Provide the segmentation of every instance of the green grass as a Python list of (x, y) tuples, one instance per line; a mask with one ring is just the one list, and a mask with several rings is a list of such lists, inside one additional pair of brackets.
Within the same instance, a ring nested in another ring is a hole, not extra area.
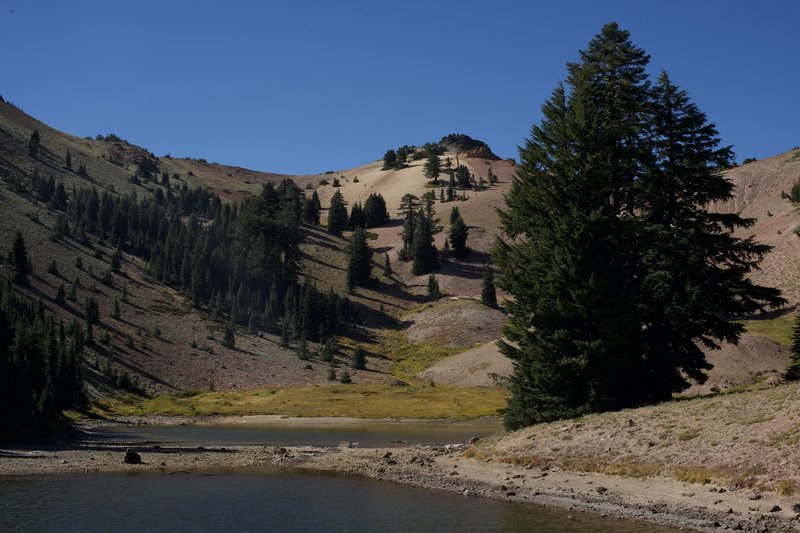
[(365, 384), (314, 386), (272, 390), (260, 389), (241, 391), (183, 391), (145, 399), (133, 397), (99, 406), (97, 410), (102, 414), (129, 415), (165, 414), (172, 415), (251, 415), (262, 414), (298, 417), (314, 417), (318, 416), (376, 418), (467, 419), (497, 415), (498, 409), (505, 407), (507, 395), (506, 390), (489, 388), (466, 388), (446, 386), (413, 385), (406, 387), (395, 387), (385, 384)]
[(794, 315), (784, 315), (767, 319), (741, 320), (747, 331), (764, 335), (785, 346), (791, 345), (791, 341), (794, 319)]
[(389, 341), (387, 345), (387, 357), (394, 362), (390, 373), (398, 378), (406, 381), (415, 379), (417, 374), (441, 360), (461, 352), (465, 348), (458, 348), (444, 347), (433, 343), (415, 344), (410, 343), (402, 333), (398, 332), (387, 337)]

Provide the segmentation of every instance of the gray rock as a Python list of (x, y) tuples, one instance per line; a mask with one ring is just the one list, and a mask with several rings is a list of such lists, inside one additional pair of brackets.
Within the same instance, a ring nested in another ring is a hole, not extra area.
[(774, 505), (770, 510), (769, 512), (773, 513), (778, 512), (782, 510), (780, 506), (776, 505)]
[(758, 493), (758, 492), (754, 491), (749, 494), (748, 493), (747, 499), (753, 501), (761, 499), (762, 496)]
[(608, 489), (607, 488), (602, 486), (599, 486), (595, 489), (597, 493), (602, 494), (606, 493)]
[(800, 503), (794, 503), (792, 506), (792, 511), (796, 513), (800, 513)]

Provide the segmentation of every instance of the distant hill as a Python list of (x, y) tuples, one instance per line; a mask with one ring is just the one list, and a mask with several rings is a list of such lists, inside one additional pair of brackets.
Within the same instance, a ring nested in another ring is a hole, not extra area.
[[(349, 208), (376, 192), (385, 198), (392, 220), (383, 227), (370, 229), (375, 256), (376, 286), (357, 290), (349, 298), (362, 310), (358, 326), (339, 342), (343, 347), (333, 364), (338, 371), (349, 365), (350, 350), (356, 342), (369, 347), (368, 371), (351, 370), (355, 383), (391, 382), (391, 360), (379, 356), (385, 349), (384, 333), (392, 331), (407, 310), (430, 300), (426, 295), (427, 276), (411, 276), (410, 264), (397, 261), (401, 229), (397, 211), (402, 196), (408, 192), (420, 196), (432, 187), (422, 173), (422, 161), (414, 161), (401, 170), (381, 171), (378, 162), (333, 174), (305, 176), (288, 176), (207, 162), (202, 159), (161, 158), (113, 133), (86, 139), (56, 130), (6, 102), (0, 104), (0, 200), (4, 212), (0, 229), (0, 256), (6, 257), (15, 232), (20, 231), (25, 238), (34, 268), (31, 284), (20, 290), (66, 321), (83, 321), (83, 303), (88, 296), (98, 300), (102, 319), (94, 334), (107, 340), (93, 344), (86, 357), (84, 373), (93, 399), (101, 400), (118, 395), (122, 383), (129, 379), (148, 394), (189, 389), (244, 389), (258, 387), (279, 388), (328, 384), (328, 367), (313, 356), (311, 362), (300, 361), (293, 348), (282, 348), (279, 336), (263, 331), (249, 332), (237, 327), (236, 349), (223, 347), (224, 317), (215, 319), (210, 309), (195, 309), (175, 288), (158, 282), (148, 272), (148, 261), (124, 250), (120, 273), (103, 280), (115, 250), (112, 244), (90, 235), (82, 242), (74, 225), (66, 239), (55, 236), (64, 213), (37, 198), (32, 176), (64, 185), (69, 197), (86, 187), (116, 196), (134, 193), (137, 198), (174, 194), (184, 188), (202, 187), (226, 200), (237, 204), (247, 196), (260, 193), (263, 185), (291, 178), (309, 195), (316, 190), (325, 209), (334, 191), (333, 180), (337, 178)], [(460, 149), (460, 161), (477, 177), (486, 177), (490, 167), (498, 182), (481, 190), (459, 190), (460, 201), (435, 204), (445, 230), (436, 237), (438, 248), (443, 248), (451, 208), (457, 206), (470, 228), (468, 243), (473, 252), (461, 261), (451, 259), (435, 273), (445, 294), (476, 298), (497, 226), (496, 208), (501, 207), (514, 170), (513, 162), (477, 157)], [(302, 263), (303, 279), (321, 289), (345, 293), (346, 239), (331, 236), (321, 228), (305, 225)], [(60, 285), (76, 287), (76, 300), (58, 303), (54, 297)], [(34, 129), (40, 134), (40, 149), (35, 158), (28, 154), (28, 142)], [(393, 270), (391, 277), (381, 275), (385, 252), (389, 254)], [(9, 278), (11, 266), (0, 263), (0, 278)], [(111, 318), (115, 300), (120, 302), (121, 318)], [(47, 265), (55, 259), (57, 274), (48, 273)], [(472, 149), (486, 145), (475, 140)], [(444, 154), (455, 159), (456, 151)], [(392, 318), (386, 323), (383, 310)]]

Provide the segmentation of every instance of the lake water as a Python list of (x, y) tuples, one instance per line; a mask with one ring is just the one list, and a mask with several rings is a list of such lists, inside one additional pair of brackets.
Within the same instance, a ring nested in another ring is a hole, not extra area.
[(565, 511), (524, 504), (478, 498), (387, 483), (358, 477), (279, 470), (263, 470), (170, 475), (159, 474), (105, 475), (64, 475), (0, 478), (0, 532), (56, 532), (79, 531), (91, 532), (270, 531), (361, 531), (404, 532), (427, 531), (440, 532), (491, 531), (631, 533), (644, 531), (665, 532), (674, 530), (624, 521), (577, 514), (571, 519)]
[(344, 425), (324, 424), (307, 425), (297, 424), (290, 425), (278, 423), (254, 425), (238, 425), (130, 426), (110, 426), (96, 430), (98, 436), (138, 441), (176, 443), (191, 445), (231, 446), (235, 445), (336, 446), (343, 442), (358, 443), (358, 447), (382, 447), (426, 443), (451, 444), (467, 442), (472, 437), (481, 437), (502, 431), (501, 422), (481, 422), (440, 424), (408, 422), (398, 423), (349, 423)]

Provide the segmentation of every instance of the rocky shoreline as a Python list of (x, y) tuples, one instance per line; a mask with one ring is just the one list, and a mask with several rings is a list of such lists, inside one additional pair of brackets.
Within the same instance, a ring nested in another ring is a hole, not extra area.
[[(515, 465), (487, 460), (468, 459), (463, 455), (470, 443), (443, 446), (430, 444), (391, 448), (362, 448), (345, 443), (337, 447), (213, 446), (188, 446), (104, 438), (96, 423), (82, 425), (73, 434), (54, 441), (25, 443), (13, 446), (0, 445), (0, 476), (23, 475), (137, 472), (167, 475), (192, 471), (285, 468), (313, 470), (364, 476), (379, 480), (459, 493), (467, 497), (488, 497), (562, 508), (569, 511), (590, 513), (701, 531), (736, 530), (758, 532), (800, 531), (795, 502), (772, 493), (761, 494), (711, 485), (689, 484), (661, 477), (635, 478), (569, 471), (553, 468)], [(141, 464), (126, 464), (122, 460), (129, 449), (141, 457)]]

